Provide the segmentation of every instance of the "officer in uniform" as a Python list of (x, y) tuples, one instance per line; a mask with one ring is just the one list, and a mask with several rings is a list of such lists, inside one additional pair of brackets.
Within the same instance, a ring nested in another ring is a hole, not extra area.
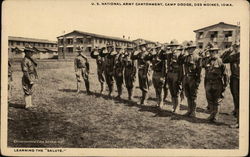
[(198, 53), (195, 53), (196, 47), (197, 49), (196, 45), (188, 45), (185, 50), (185, 52), (181, 54), (180, 58), (180, 62), (184, 65), (183, 74), (184, 75), (183, 82), (183, 87), (185, 94), (187, 98), (188, 106), (188, 110), (186, 114), (185, 115), (187, 116), (194, 117), (196, 116), (195, 112), (197, 104), (196, 105), (197, 93), (198, 89), (201, 79), (201, 58), (200, 58)]
[(136, 67), (135, 60), (132, 60), (131, 58), (133, 50), (133, 48), (129, 46), (126, 49), (125, 47), (124, 62), (124, 75), (125, 83), (128, 93), (128, 98), (129, 100), (133, 100), (133, 91), (134, 83), (136, 79)]
[(102, 52), (103, 51), (107, 51), (106, 48), (107, 47), (104, 47), (100, 49), (100, 47), (98, 50), (98, 47), (95, 47), (91, 53), (91, 57), (94, 59), (96, 59), (97, 69), (98, 80), (100, 83), (101, 87), (100, 94), (102, 94), (105, 89), (105, 83), (104, 85), (105, 81), (104, 71), (105, 65), (104, 56)]
[(108, 86), (109, 92), (108, 96), (111, 97), (113, 92), (114, 76), (114, 60), (116, 53), (116, 51), (113, 51), (113, 45), (108, 43), (106, 47), (107, 47), (107, 51), (105, 51), (102, 53), (106, 56), (104, 57), (105, 63), (105, 72), (104, 70), (105, 78), (106, 82)]
[(205, 57), (207, 58), (203, 59), (202, 64), (205, 69), (205, 84), (206, 96), (208, 103), (211, 108), (210, 116), (207, 119), (212, 122), (216, 121), (216, 116), (218, 112), (218, 108), (221, 103), (224, 96), (224, 92), (228, 84), (228, 76), (226, 67), (223, 63), (221, 59), (218, 55), (219, 48), (215, 47), (214, 47), (209, 50), (210, 53), (210, 57)]
[(35, 83), (36, 82), (37, 82), (38, 77), (36, 69), (37, 68), (37, 64), (32, 57), (34, 52), (35, 52), (33, 48), (30, 46), (26, 46), (24, 50), (25, 54), (25, 56), (22, 61), (21, 63), (21, 67), (23, 74), (22, 81), (22, 85), (24, 93), (25, 107), (27, 109), (33, 107), (32, 102), (33, 87)]
[(232, 47), (228, 49), (223, 53), (221, 57), (223, 61), (223, 63), (230, 63), (231, 76), (230, 77), (230, 87), (231, 93), (233, 97), (234, 105), (234, 109), (233, 113), (237, 120), (236, 124), (230, 126), (233, 127), (238, 128), (239, 126), (239, 83), (240, 63), (240, 47), (239, 43), (235, 43)]
[(165, 81), (166, 71), (166, 62), (161, 56), (162, 51), (160, 43), (155, 46), (155, 50), (153, 50), (152, 55), (153, 56), (152, 61), (153, 76), (152, 77), (153, 86), (154, 86), (157, 99), (157, 106), (160, 107), (163, 105), (163, 100), (162, 93)]
[(142, 93), (141, 102), (140, 100), (140, 105), (145, 105), (147, 104), (146, 100), (147, 102), (148, 91), (151, 84), (152, 84), (150, 78), (151, 80), (151, 75), (150, 77), (151, 71), (151, 66), (152, 66), (150, 61), (149, 56), (150, 55), (148, 51), (146, 51), (146, 41), (145, 43), (144, 41), (139, 44), (140, 51), (135, 51), (137, 52), (132, 55), (132, 59), (137, 59), (138, 70), (139, 88), (141, 89)]
[(77, 93), (81, 92), (80, 91), (80, 87), (81, 77), (82, 75), (83, 80), (84, 80), (87, 93), (88, 94), (90, 94), (91, 93), (89, 87), (90, 89), (89, 84), (89, 64), (88, 60), (86, 56), (82, 54), (83, 50), (82, 48), (78, 47), (76, 47), (76, 52), (78, 52), (78, 54), (75, 59), (74, 61), (74, 65), (75, 73), (77, 81)]
[(115, 97), (120, 100), (122, 93), (123, 78), (124, 68), (123, 53), (121, 53), (121, 47), (118, 45), (117, 44), (115, 49), (116, 49), (114, 65), (114, 76), (117, 88), (118, 95)]

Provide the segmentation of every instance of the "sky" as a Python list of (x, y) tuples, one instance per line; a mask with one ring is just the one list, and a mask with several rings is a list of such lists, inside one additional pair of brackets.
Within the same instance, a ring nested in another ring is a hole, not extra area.
[[(8, 36), (18, 36), (52, 40), (57, 41), (56, 37), (74, 30), (78, 30), (93, 33), (111, 36), (120, 37), (124, 36), (133, 40), (140, 38), (161, 42), (161, 43), (170, 42), (170, 40), (175, 39), (181, 42), (185, 40), (195, 40), (195, 35), (194, 30), (221, 22), (223, 22), (236, 25), (238, 21), (242, 24), (245, 19), (244, 12), (247, 3), (238, 3), (242, 1), (232, 1), (233, 7), (211, 7), (206, 6), (200, 7), (195, 7), (181, 6), (177, 7), (163, 6), (159, 7), (153, 6), (101, 6), (91, 5), (91, 3), (102, 2), (123, 2), (125, 1), (91, 0), (82, 1), (78, 0), (65, 1), (67, 0), (12, 0), (7, 0), (2, 6), (3, 10), (2, 27)], [(185, 3), (182, 1), (177, 0), (173, 1), (158, 1), (156, 2), (171, 3)], [(209, 1), (207, 0), (206, 3), (215, 3), (215, 1)], [(129, 2), (141, 2), (137, 0), (133, 1), (129, 0)], [(201, 2), (203, 1), (195, 1), (195, 3)], [(146, 2), (153, 2), (151, 1), (143, 1)], [(221, 6), (222, 1), (219, 1)]]

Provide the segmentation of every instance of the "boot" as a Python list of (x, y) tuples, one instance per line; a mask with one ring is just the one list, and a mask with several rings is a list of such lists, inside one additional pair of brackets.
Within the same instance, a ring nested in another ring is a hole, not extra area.
[(187, 113), (184, 114), (184, 116), (189, 116), (191, 113), (191, 104), (192, 106), (190, 99), (191, 98), (187, 98), (188, 105), (188, 109)]
[(101, 87), (100, 94), (102, 94), (104, 90), (104, 85), (105, 84), (101, 83)]
[(113, 85), (109, 85), (109, 92), (108, 96), (111, 97), (113, 96)]
[(119, 99), (121, 98), (122, 91), (122, 89), (121, 85), (117, 85), (118, 96), (117, 94), (116, 98)]
[(173, 108), (173, 112), (178, 113), (179, 113), (179, 101), (178, 97), (176, 98), (174, 98)]
[(147, 92), (142, 92), (142, 96), (141, 100), (140, 105), (147, 105)]
[(193, 100), (191, 100), (191, 106), (190, 110), (191, 108), (191, 112), (189, 116), (192, 117), (196, 117), (196, 102)]
[(216, 120), (216, 116), (218, 112), (218, 106), (213, 105), (209, 106), (211, 107), (211, 111), (210, 116), (206, 119), (209, 120), (211, 122), (215, 122)]
[(132, 100), (133, 98), (132, 99), (132, 94), (133, 90), (131, 89), (127, 89), (128, 91), (128, 100)]
[(236, 116), (237, 120), (235, 124), (229, 126), (232, 128), (239, 128), (239, 112), (237, 108), (236, 112)]
[(87, 94), (91, 94), (89, 87), (89, 83), (86, 79), (85, 81), (85, 85)]
[(81, 92), (80, 91), (80, 82), (77, 82), (77, 93)]

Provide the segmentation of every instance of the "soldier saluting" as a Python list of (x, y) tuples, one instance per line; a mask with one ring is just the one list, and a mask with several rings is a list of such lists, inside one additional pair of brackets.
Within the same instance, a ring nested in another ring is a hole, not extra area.
[(201, 79), (201, 69), (202, 71), (201, 64), (201, 59), (199, 56), (199, 54), (195, 53), (196, 47), (198, 46), (189, 44), (185, 49), (186, 50), (184, 51), (188, 53), (184, 53), (180, 56), (181, 63), (184, 65), (183, 74), (184, 75), (183, 82), (183, 87), (185, 94), (187, 98), (188, 106), (188, 110), (186, 114), (184, 115), (194, 117), (196, 116), (195, 112), (197, 104), (196, 105), (197, 93), (198, 89)]
[(102, 49), (98, 49), (98, 47), (95, 47), (91, 53), (91, 57), (94, 59), (96, 59), (97, 69), (98, 81), (99, 81), (101, 86), (100, 93), (101, 95), (105, 89), (105, 83), (104, 85), (105, 81), (104, 71), (105, 65), (104, 56), (102, 52), (103, 51), (107, 51), (104, 46)]
[(75, 73), (77, 81), (77, 93), (81, 92), (80, 91), (80, 89), (81, 75), (84, 81), (87, 93), (88, 94), (90, 94), (91, 93), (89, 87), (90, 89), (89, 84), (89, 64), (88, 60), (86, 56), (82, 54), (83, 50), (82, 48), (78, 47), (76, 48), (76, 52), (78, 52), (78, 54), (75, 59), (74, 62)]
[(230, 77), (230, 87), (231, 93), (233, 97), (234, 105), (234, 109), (233, 114), (237, 119), (237, 120), (236, 124), (230, 126), (233, 127), (238, 128), (239, 126), (239, 82), (240, 64), (240, 45), (239, 43), (235, 43), (234, 45), (225, 51), (221, 57), (224, 63), (230, 63), (231, 76)]
[(202, 65), (205, 69), (205, 83), (206, 97), (209, 105), (211, 109), (210, 115), (207, 119), (212, 122), (216, 121), (216, 117), (218, 112), (218, 108), (222, 101), (224, 92), (228, 84), (228, 76), (226, 67), (223, 63), (221, 59), (218, 55), (219, 48), (215, 47), (209, 49), (210, 56), (203, 59), (202, 64)]
[(37, 71), (36, 72), (37, 64), (33, 58), (32, 59), (33, 54), (35, 51), (32, 47), (28, 46), (26, 46), (24, 50), (25, 54), (25, 56), (22, 61), (21, 63), (21, 67), (23, 74), (22, 81), (22, 85), (24, 93), (25, 107), (27, 109), (33, 107), (32, 102), (33, 87), (38, 78)]
[(104, 73), (105, 75), (105, 79), (108, 86), (109, 92), (108, 96), (111, 97), (113, 92), (114, 76), (114, 59), (115, 55), (112, 55), (116, 53), (114, 52), (113, 51), (113, 44), (112, 46), (109, 42), (106, 47), (107, 47), (107, 51), (103, 51), (104, 56), (105, 55), (104, 59), (105, 63)]
[(166, 69), (166, 62), (164, 58), (162, 58), (162, 54), (161, 56), (163, 50), (161, 48), (161, 44), (160, 46), (159, 44), (155, 46), (155, 51), (152, 52), (152, 56), (153, 56), (152, 60), (152, 64), (153, 74), (152, 79), (153, 85), (155, 89), (157, 100), (157, 106), (160, 107), (163, 105), (163, 100), (162, 93), (165, 81)]
[(136, 79), (136, 67), (135, 60), (133, 60), (131, 59), (133, 48), (129, 46), (126, 49), (125, 47), (124, 62), (124, 75), (125, 83), (128, 93), (128, 100), (132, 100), (133, 98), (133, 91), (134, 83)]
[(115, 56), (114, 61), (114, 76), (117, 88), (118, 96), (117, 94), (116, 98), (120, 99), (122, 94), (123, 77), (124, 64), (123, 59), (123, 54), (121, 52), (121, 48), (118, 44), (115, 49), (117, 51), (112, 52), (111, 54)]
[(172, 103), (173, 107), (172, 111), (175, 112), (178, 107), (179, 101), (179, 94), (181, 89), (182, 77), (182, 67), (179, 61), (179, 57), (182, 49), (179, 44), (175, 43), (172, 40), (168, 46), (168, 48), (164, 54), (163, 53), (164, 59), (168, 60), (167, 61), (167, 73), (166, 82), (169, 88), (172, 100)]
[(140, 51), (137, 51), (132, 55), (132, 59), (137, 59), (138, 69), (139, 89), (140, 88), (142, 92), (141, 102), (140, 100), (140, 105), (144, 105), (148, 104), (146, 102), (148, 94), (148, 91), (151, 84), (151, 75), (150, 77), (151, 71), (151, 63), (149, 58), (149, 54), (150, 55), (148, 51), (146, 51), (146, 42), (141, 42), (139, 45)]

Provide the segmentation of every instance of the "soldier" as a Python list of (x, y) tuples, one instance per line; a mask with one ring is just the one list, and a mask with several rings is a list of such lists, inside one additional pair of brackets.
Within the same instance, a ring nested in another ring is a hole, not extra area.
[(10, 61), (8, 61), (8, 102), (12, 96), (12, 83), (13, 79), (12, 74), (12, 66)]
[(80, 91), (80, 87), (81, 77), (81, 75), (84, 81), (87, 93), (87, 94), (91, 94), (89, 87), (89, 64), (88, 60), (86, 56), (82, 54), (83, 50), (82, 48), (78, 47), (76, 48), (76, 52), (78, 52), (78, 54), (75, 59), (74, 62), (75, 73), (77, 81), (77, 93), (81, 92)]
[(170, 47), (170, 51), (167, 52), (167, 76), (166, 80), (170, 91), (172, 102), (173, 107), (172, 110), (174, 112), (178, 112), (179, 100), (179, 96), (181, 89), (182, 77), (183, 79), (182, 72), (182, 66), (179, 61), (179, 58), (182, 48), (179, 44), (172, 42), (167, 46)]
[(114, 76), (117, 88), (118, 96), (117, 94), (116, 98), (120, 99), (122, 94), (123, 77), (124, 64), (123, 59), (123, 54), (121, 52), (121, 48), (118, 44), (115, 49), (116, 50), (116, 54), (115, 52), (111, 53), (112, 55), (114, 53), (115, 57), (114, 60), (115, 60), (114, 63)]
[(25, 54), (25, 56), (22, 61), (21, 63), (21, 67), (23, 74), (22, 81), (22, 85), (24, 93), (25, 107), (27, 109), (33, 107), (32, 102), (33, 87), (38, 78), (37, 71), (36, 72), (37, 64), (32, 57), (34, 52), (35, 52), (33, 48), (29, 46), (26, 46), (24, 50)]
[(188, 106), (188, 110), (186, 114), (185, 113), (186, 116), (195, 117), (196, 115), (195, 111), (196, 109), (197, 103), (196, 105), (197, 93), (198, 89), (201, 79), (201, 58), (200, 58), (198, 53), (195, 52), (196, 48), (196, 45), (189, 45), (184, 51), (188, 53), (182, 53), (180, 57), (180, 62), (184, 65), (183, 74), (184, 75), (183, 82), (183, 89), (187, 98)]
[(136, 51), (132, 56), (132, 59), (137, 59), (138, 69), (139, 86), (142, 92), (142, 96), (141, 98), (140, 105), (146, 105), (147, 103), (147, 97), (149, 88), (151, 84), (151, 75), (150, 77), (151, 71), (151, 65), (149, 57), (149, 53), (150, 52), (146, 51), (146, 45), (148, 45), (144, 42), (141, 42), (139, 45), (140, 51)]
[(103, 49), (98, 49), (98, 47), (95, 47), (91, 53), (91, 57), (94, 59), (96, 59), (97, 69), (98, 81), (100, 82), (101, 86), (100, 94), (102, 94), (105, 89), (105, 83), (104, 85), (105, 80), (104, 71), (105, 66), (104, 55), (102, 54), (105, 54), (101, 52), (103, 51), (107, 51), (106, 48), (106, 47), (101, 48)]
[[(105, 63), (105, 70), (104, 68), (105, 79), (108, 86), (109, 92), (108, 96), (111, 97), (113, 92), (114, 76), (114, 57), (116, 52), (114, 51), (113, 50), (113, 45), (109, 44), (107, 44), (107, 51), (105, 51), (102, 53), (106, 56), (104, 57)], [(112, 52), (112, 56), (111, 54)]]
[(209, 50), (211, 56), (204, 59), (203, 58), (202, 64), (205, 69), (205, 84), (206, 96), (208, 103), (211, 108), (210, 116), (207, 119), (212, 122), (216, 121), (216, 116), (218, 112), (218, 107), (221, 103), (223, 98), (224, 92), (228, 84), (228, 77), (227, 70), (221, 59), (218, 55), (218, 53), (219, 49), (216, 47), (214, 47)]
[(128, 98), (129, 100), (133, 100), (133, 91), (134, 83), (136, 79), (136, 67), (135, 60), (133, 60), (131, 59), (133, 48), (128, 46), (125, 50), (124, 61), (124, 67), (125, 65), (124, 73), (125, 83), (128, 93)]
[(236, 124), (230, 126), (232, 127), (239, 128), (239, 81), (240, 65), (239, 67), (240, 61), (240, 47), (239, 43), (235, 43), (234, 45), (225, 51), (223, 55), (221, 57), (224, 63), (230, 63), (231, 76), (230, 77), (230, 87), (231, 93), (233, 97), (234, 105), (234, 109), (233, 113), (237, 120)]
[(164, 104), (163, 103), (162, 93), (165, 81), (166, 72), (166, 68), (165, 64), (166, 62), (161, 56), (162, 51), (161, 49), (161, 45), (157, 44), (159, 45), (156, 45), (155, 50), (153, 50), (152, 55), (153, 55), (152, 62), (153, 75), (152, 77), (153, 87), (154, 85), (157, 101), (157, 106), (160, 107)]

